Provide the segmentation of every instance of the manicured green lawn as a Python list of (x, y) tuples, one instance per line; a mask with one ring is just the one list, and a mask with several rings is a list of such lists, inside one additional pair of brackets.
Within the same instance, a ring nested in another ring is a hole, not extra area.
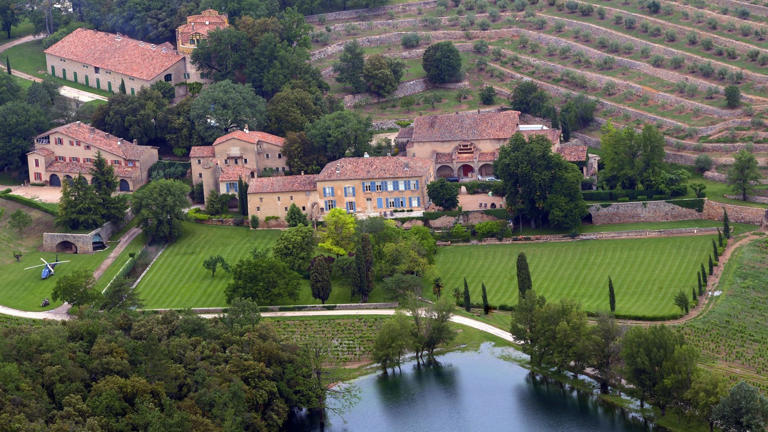
[[(203, 260), (212, 255), (221, 255), (228, 263), (233, 264), (242, 258), (247, 257), (254, 248), (269, 248), (280, 235), (280, 230), (252, 230), (242, 227), (229, 227), (205, 225), (184, 222), (183, 234), (177, 241), (167, 247), (144, 277), (137, 288), (145, 308), (173, 308), (218, 307), (226, 306), (224, 290), (231, 279), (227, 273), (219, 270), (214, 279), (202, 266)], [(335, 280), (328, 303), (349, 303), (353, 301), (350, 297), (351, 290), (348, 285)], [(321, 302), (312, 298), (308, 281), (302, 280), (299, 298), (287, 304), (316, 304)], [(369, 299), (372, 302), (383, 301), (383, 291), (374, 289)]]
[(581, 303), (587, 311), (608, 310), (608, 295), (607, 282), (609, 275), (613, 279), (617, 300), (616, 313), (652, 316), (676, 314), (680, 311), (673, 303), (673, 296), (682, 288), (687, 294), (696, 284), (696, 272), (700, 263), (705, 262), (711, 251), (711, 236), (683, 237), (644, 239), (592, 240), (556, 243), (452, 246), (439, 248), (436, 261), (438, 274), (445, 283), (444, 293), (451, 293), (455, 287), (463, 290), (463, 278), (467, 278), (473, 303), (481, 303), (481, 281), (486, 284), (490, 304), (495, 305), (513, 305), (517, 303), (516, 259), (519, 252), (525, 252), (528, 258), (534, 289), (551, 301), (570, 299)]
[[(96, 285), (96, 289), (100, 291), (104, 290), (110, 282), (118, 273), (122, 267), (126, 264), (130, 257), (130, 253), (135, 253), (137, 256), (144, 246), (146, 241), (144, 234), (140, 234), (132, 240), (101, 276)], [(118, 244), (114, 243), (110, 240), (110, 244)]]

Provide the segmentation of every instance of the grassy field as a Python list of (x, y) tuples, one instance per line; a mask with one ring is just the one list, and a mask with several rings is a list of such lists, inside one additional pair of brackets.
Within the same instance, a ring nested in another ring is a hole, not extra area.
[(743, 379), (761, 388), (764, 393), (768, 393), (768, 321), (768, 244), (764, 238), (754, 241), (736, 252), (727, 265), (718, 287), (724, 293), (718, 297), (709, 311), (697, 318), (681, 326), (687, 340), (697, 346), (703, 354), (703, 360), (706, 365), (735, 380)]
[[(226, 306), (224, 289), (231, 279), (225, 272), (217, 272), (215, 279), (202, 267), (202, 263), (208, 256), (219, 254), (232, 264), (245, 257), (256, 247), (267, 248), (279, 237), (280, 230), (263, 230), (253, 231), (246, 228), (238, 228), (184, 223), (182, 237), (166, 248), (138, 286), (139, 293), (145, 308), (166, 308), (221, 307)], [(351, 303), (349, 286), (339, 281), (334, 281), (331, 295), (327, 303)], [(301, 286), (299, 298), (292, 304), (316, 304), (320, 302), (312, 298), (308, 283), (305, 279)], [(384, 300), (382, 290), (373, 289), (369, 301), (374, 302)]]
[(34, 32), (34, 26), (29, 20), (25, 18), (16, 26), (12, 26), (11, 31), (11, 37), (9, 40), (7, 33), (4, 31), (0, 31), (0, 44), (2, 44), (15, 39), (35, 33)]
[(551, 301), (570, 299), (580, 302), (587, 311), (608, 310), (607, 278), (611, 276), (615, 286), (617, 301), (616, 313), (626, 315), (660, 316), (677, 314), (680, 310), (672, 303), (673, 296), (681, 289), (689, 292), (696, 282), (695, 273), (700, 263), (705, 262), (711, 251), (711, 236), (642, 239), (600, 240), (537, 244), (483, 245), (453, 246), (440, 248), (437, 257), (437, 273), (445, 283), (445, 292), (451, 293), (455, 287), (462, 288), (464, 276), (469, 284), (472, 302), (481, 303), (481, 282), (485, 282), (490, 304), (495, 305), (513, 305), (517, 303), (516, 258), (519, 252), (527, 253), (534, 289)]

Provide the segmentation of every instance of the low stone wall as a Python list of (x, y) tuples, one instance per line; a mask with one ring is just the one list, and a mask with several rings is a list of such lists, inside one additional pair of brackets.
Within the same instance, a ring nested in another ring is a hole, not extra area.
[(499, 240), (495, 238), (487, 238), (480, 241), (474, 240), (467, 243), (437, 242), (437, 246), (492, 244), (507, 244), (533, 242), (560, 242), (582, 240), (614, 239), (647, 237), (662, 237), (675, 236), (716, 234), (718, 227), (710, 227), (708, 228), (684, 228), (653, 230), (637, 230), (606, 232), (587, 233), (572, 237), (560, 234), (548, 235), (516, 236)]
[[(93, 253), (93, 239), (95, 235), (99, 234), (106, 245), (112, 235), (123, 227), (124, 223), (128, 221), (133, 217), (131, 213), (127, 213), (125, 222), (119, 223), (108, 222), (96, 229), (88, 233), (44, 233), (42, 250), (49, 252), (61, 252), (76, 253), (80, 254), (85, 253)], [(57, 246), (63, 242), (70, 242), (77, 248), (73, 251), (57, 251)]]
[(588, 210), (592, 217), (592, 221), (594, 225), (607, 224), (649, 222), (663, 222), (701, 219), (721, 221), (724, 208), (727, 212), (730, 220), (734, 222), (762, 225), (766, 213), (765, 209), (759, 208), (720, 203), (705, 199), (703, 211), (700, 212), (663, 201), (631, 202), (615, 203), (605, 206), (599, 204), (591, 205)]
[(320, 17), (324, 17), (324, 19), (328, 21), (345, 20), (368, 17), (372, 17), (384, 15), (391, 11), (394, 13), (401, 13), (416, 12), (420, 8), (434, 8), (437, 4), (437, 0), (426, 0), (424, 1), (394, 5), (390, 5), (373, 8), (357, 9), (305, 16), (305, 18), (308, 23), (316, 24), (320, 22)]

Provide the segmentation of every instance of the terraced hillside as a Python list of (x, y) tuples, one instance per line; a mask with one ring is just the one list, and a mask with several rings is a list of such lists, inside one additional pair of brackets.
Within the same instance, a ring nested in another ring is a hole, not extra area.
[[(393, 5), (375, 9), (342, 12), (307, 18), (314, 26), (312, 59), (337, 95), (345, 97), (345, 104), (378, 120), (411, 118), (420, 114), (456, 111), (479, 108), (478, 91), (487, 84), (496, 88), (499, 104), (521, 80), (534, 80), (557, 100), (582, 92), (599, 99), (597, 126), (578, 136), (588, 141), (599, 137), (598, 124), (608, 118), (619, 126), (652, 123), (660, 127), (667, 138), (667, 160), (692, 165), (697, 155), (705, 152), (712, 158), (721, 174), (732, 161), (732, 153), (746, 146), (753, 150), (762, 168), (768, 166), (768, 128), (763, 120), (768, 113), (768, 7), (734, 0), (701, 1), (599, 0), (494, 0), (431, 0)], [(367, 55), (382, 54), (403, 59), (407, 69), (398, 92), (383, 101), (371, 95), (351, 95), (349, 89), (336, 82), (332, 68), (346, 43), (357, 39)], [(454, 42), (462, 53), (465, 82), (448, 88), (432, 88), (425, 84), (420, 55), (429, 44), (447, 39)], [(727, 108), (724, 90), (729, 84), (738, 86), (743, 97), (740, 108)], [(403, 35), (418, 34), (419, 46), (407, 49), (402, 46)], [(415, 99), (402, 101), (417, 93)]]

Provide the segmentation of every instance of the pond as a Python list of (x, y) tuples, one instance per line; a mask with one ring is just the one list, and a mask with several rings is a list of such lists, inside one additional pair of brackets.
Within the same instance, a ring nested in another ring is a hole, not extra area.
[[(399, 431), (487, 431), (610, 432), (645, 432), (651, 429), (622, 410), (601, 403), (589, 392), (577, 392), (556, 382), (532, 378), (530, 372), (509, 357), (521, 355), (512, 349), (495, 348), (487, 342), (476, 352), (452, 352), (439, 357), (440, 367), (416, 368), (415, 363), (406, 363), (400, 373), (384, 376), (380, 374), (367, 375), (354, 381), (360, 390), (360, 401), (341, 417), (330, 415), (331, 424), (325, 431)], [(296, 430), (322, 430), (318, 425), (301, 427)]]

